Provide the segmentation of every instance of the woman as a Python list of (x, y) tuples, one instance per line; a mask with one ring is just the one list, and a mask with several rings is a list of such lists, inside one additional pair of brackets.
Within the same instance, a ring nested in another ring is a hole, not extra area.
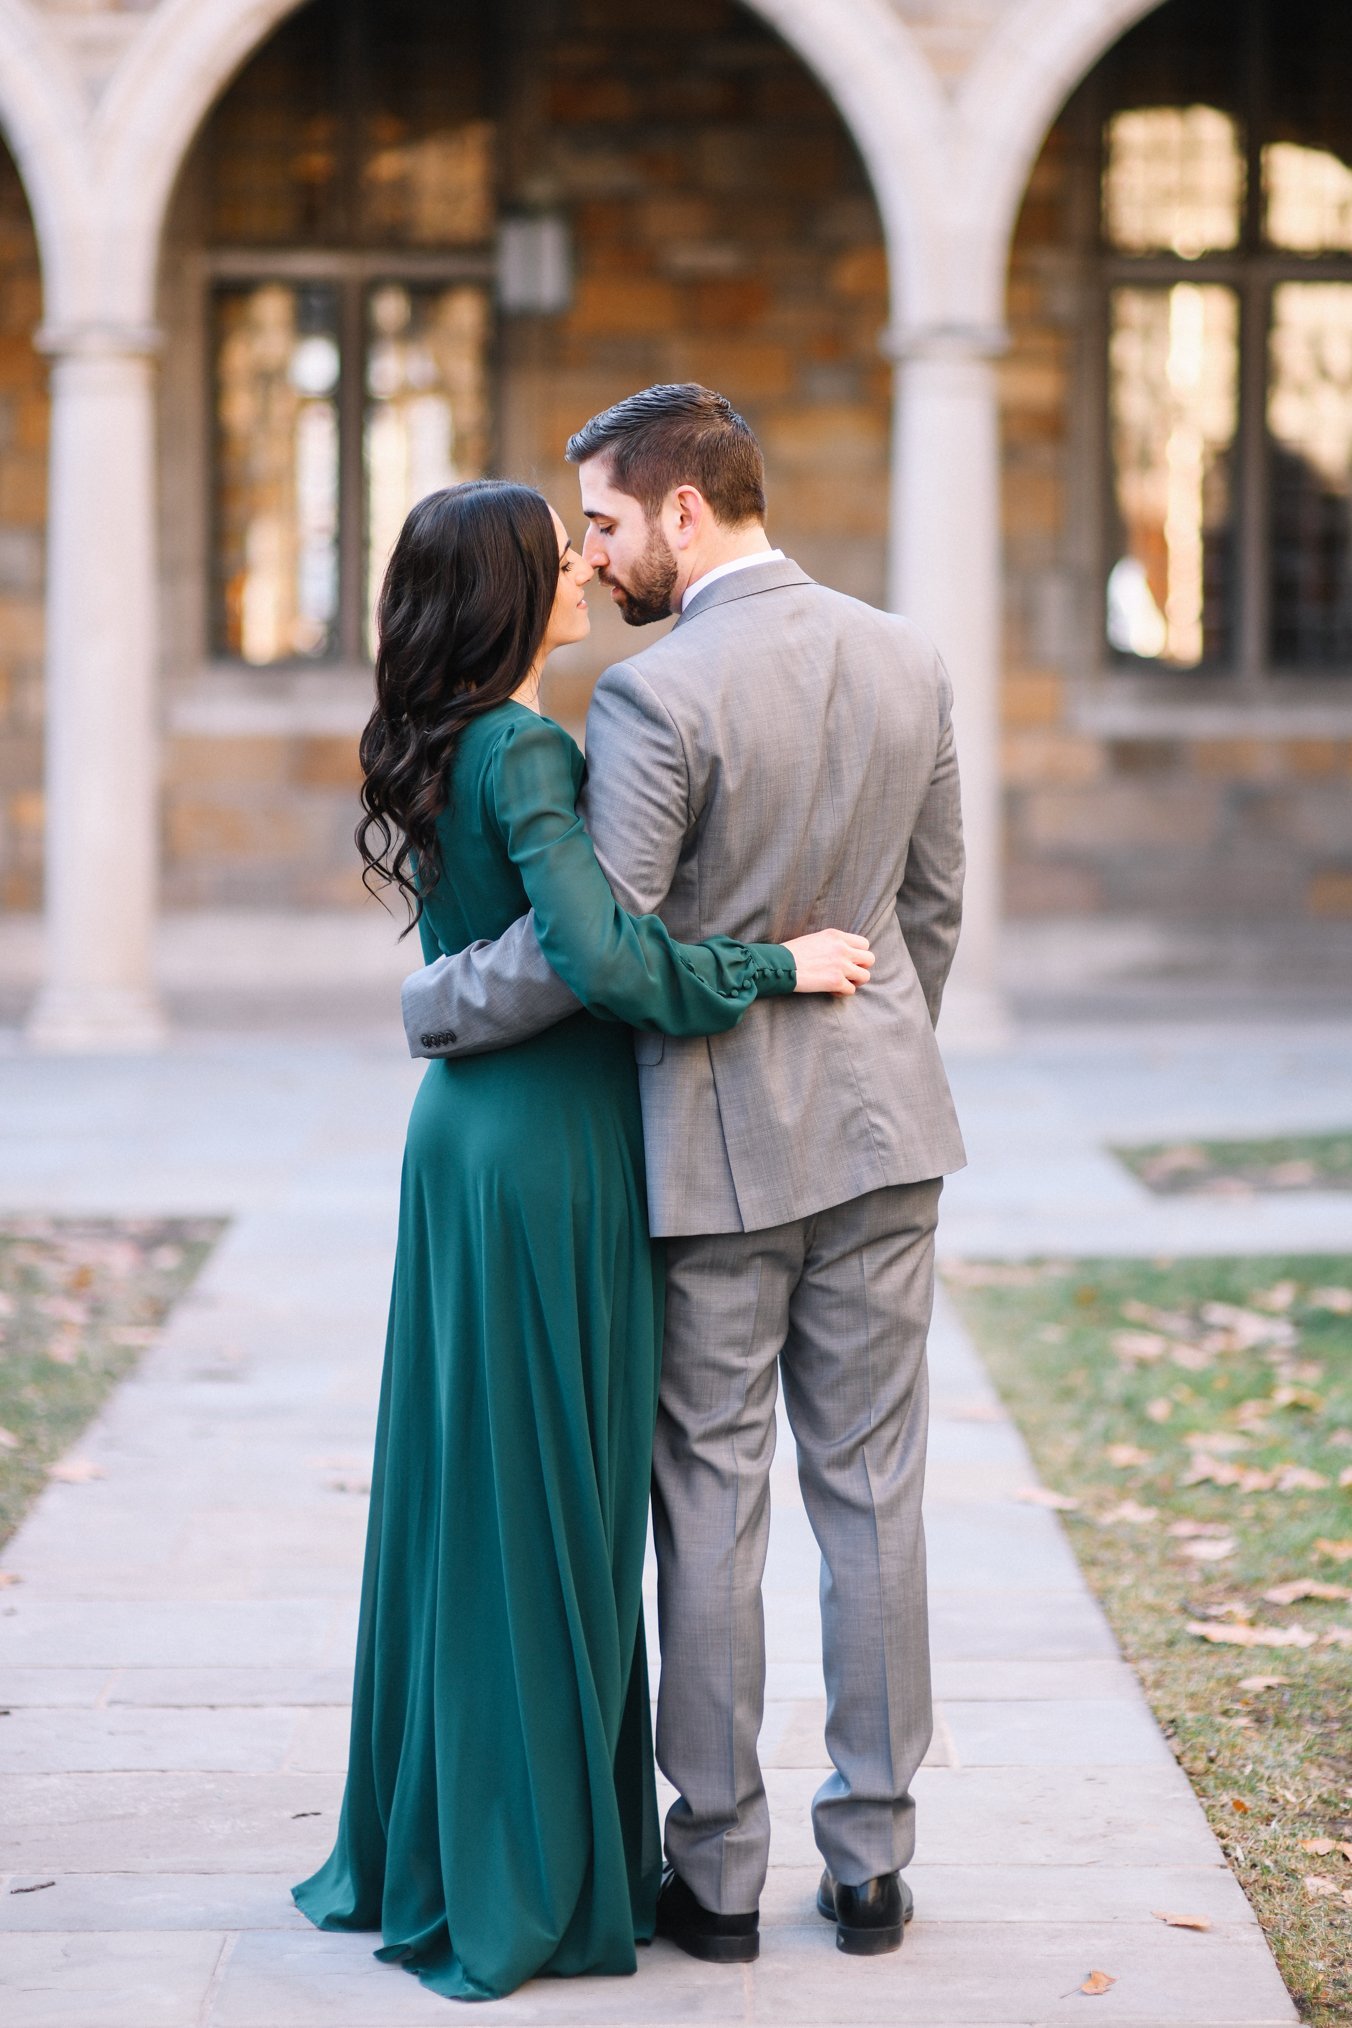
[(368, 876), (395, 883), (409, 899), (428, 960), (499, 933), (531, 907), (544, 951), (586, 1010), (512, 1050), (428, 1066), (409, 1124), (363, 1583), (347, 1785), (334, 1853), (294, 1898), (321, 1928), (382, 1930), (381, 1955), (450, 1997), (498, 1998), (536, 1974), (632, 1973), (636, 1941), (651, 1936), (660, 1864), (641, 1608), (641, 1580), (662, 1315), (661, 1265), (646, 1231), (640, 1115), (629, 1026), (692, 1036), (730, 1029), (763, 993), (854, 991), (873, 962), (864, 939), (829, 930), (788, 945), (676, 944), (656, 917), (631, 918), (615, 903), (576, 811), (582, 756), (536, 705), (543, 662), (555, 647), (586, 636), (585, 566), (541, 495), (523, 486), (483, 480), (430, 495), (407, 517), (381, 590), (376, 708), (362, 740), (365, 817), (357, 833)]

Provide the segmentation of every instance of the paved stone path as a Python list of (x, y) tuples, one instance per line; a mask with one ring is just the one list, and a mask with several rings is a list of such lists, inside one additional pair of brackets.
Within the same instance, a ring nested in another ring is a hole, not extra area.
[[(341, 1788), (356, 1584), (404, 1114), (417, 1076), (388, 1037), (335, 1044), (197, 1037), (157, 1060), (95, 1063), (0, 1057), (0, 1209), (232, 1213), (230, 1232), (159, 1343), (78, 1448), (105, 1476), (49, 1489), (2, 1560), (23, 1579), (0, 1603), (0, 2014), (7, 2028), (390, 2028), (448, 2019), (449, 2004), (370, 1956), (371, 1939), (320, 1936), (293, 1911), (286, 1889), (328, 1850)], [(775, 1817), (762, 1960), (750, 1971), (703, 1967), (658, 1944), (633, 1980), (537, 1984), (481, 2013), (510, 2023), (906, 2023), (908, 2028), (1105, 2021), (1122, 2028), (1252, 2028), (1296, 2019), (1256, 1924), (1093, 1601), (1054, 1517), (1009, 1497), (1033, 1472), (955, 1317), (941, 1306), (933, 1344), (935, 1395), (928, 1508), (939, 1725), (919, 1786), (918, 1916), (899, 1957), (845, 1961), (811, 1908), (817, 1872), (807, 1808), (822, 1767), (815, 1554), (782, 1447), (768, 1577), (769, 1703), (763, 1744)], [(1152, 1201), (1098, 1149), (1102, 1138), (1352, 1120), (1349, 1032), (1167, 1038), (1139, 1031), (1041, 1036), (1005, 1058), (957, 1066), (975, 1168), (950, 1188), (942, 1231), (947, 1252), (1347, 1245), (1347, 1200)], [(1210, 1915), (1209, 1934), (1166, 1929), (1151, 1913), (1166, 1908)], [(1091, 1968), (1117, 1980), (1102, 1999), (1077, 1991)]]

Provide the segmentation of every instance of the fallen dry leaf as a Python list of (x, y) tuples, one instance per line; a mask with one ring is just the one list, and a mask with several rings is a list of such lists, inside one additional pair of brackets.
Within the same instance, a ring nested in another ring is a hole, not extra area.
[(1352, 1540), (1333, 1540), (1329, 1538), (1316, 1538), (1313, 1545), (1314, 1551), (1339, 1562), (1352, 1560)]
[(20, 1444), (20, 1438), (7, 1428), (0, 1426), (0, 1449), (12, 1450), (18, 1448)]
[(1307, 1308), (1324, 1310), (1341, 1315), (1352, 1315), (1352, 1288), (1334, 1286), (1313, 1290), (1307, 1300)]
[(1274, 1586), (1263, 1593), (1264, 1601), (1281, 1606), (1288, 1606), (1304, 1599), (1314, 1599), (1340, 1601), (1352, 1600), (1352, 1589), (1343, 1586), (1312, 1580), (1296, 1579)]
[(1252, 1675), (1240, 1680), (1238, 1687), (1242, 1690), (1255, 1692), (1289, 1684), (1291, 1679), (1284, 1675)]
[(1266, 1179), (1269, 1185), (1279, 1188), (1305, 1187), (1315, 1182), (1318, 1178), (1317, 1164), (1306, 1158), (1299, 1158), (1276, 1163), (1268, 1170)]
[(1254, 1294), (1251, 1299), (1254, 1306), (1265, 1311), (1278, 1312), (1289, 1310), (1298, 1292), (1298, 1285), (1290, 1279), (1277, 1282), (1272, 1288)]
[(1335, 1897), (1341, 1898), (1343, 1891), (1340, 1883), (1325, 1876), (1314, 1874), (1304, 1877), (1305, 1892), (1312, 1898)]
[[(1325, 1490), (1329, 1484), (1327, 1476), (1304, 1466), (1288, 1463), (1277, 1468), (1276, 1490), (1282, 1493), (1305, 1490)], [(1347, 1483), (1352, 1485), (1352, 1467), (1346, 1474)]]
[(1145, 1414), (1153, 1423), (1162, 1424), (1171, 1418), (1175, 1406), (1167, 1397), (1156, 1397), (1146, 1404)]
[(1194, 1432), (1185, 1433), (1182, 1440), (1189, 1449), (1216, 1455), (1232, 1454), (1248, 1448), (1252, 1439), (1244, 1433), (1227, 1431), (1213, 1432)]
[(1202, 1932), (1210, 1930), (1212, 1923), (1210, 1916), (1186, 1914), (1166, 1911), (1155, 1910), (1151, 1913), (1158, 1919), (1170, 1926)]
[(1188, 1633), (1213, 1643), (1246, 1647), (1285, 1647), (1308, 1648), (1317, 1644), (1320, 1636), (1297, 1625), (1285, 1628), (1246, 1624), (1220, 1624), (1209, 1622), (1190, 1621), (1185, 1628)]
[(0, 1570), (0, 1589), (11, 1587), (21, 1583), (20, 1574), (10, 1571)]
[(1338, 1475), (1338, 1484), (1340, 1488), (1345, 1489), (1352, 1487), (1352, 1465), (1343, 1469)]
[(1248, 1814), (1251, 1806), (1242, 1797), (1231, 1796), (1231, 1809), (1240, 1814)]
[(1265, 1344), (1292, 1346), (1297, 1342), (1297, 1331), (1287, 1318), (1265, 1316), (1257, 1311), (1221, 1302), (1212, 1302), (1203, 1306), (1201, 1313), (1204, 1322), (1226, 1333), (1235, 1341), (1233, 1350), (1249, 1350)]
[(1195, 1328), (1192, 1318), (1182, 1312), (1168, 1311), (1131, 1299), (1121, 1305), (1121, 1315), (1130, 1322), (1143, 1325), (1153, 1331), (1176, 1337), (1189, 1337)]
[(1132, 1329), (1115, 1331), (1110, 1337), (1110, 1347), (1115, 1356), (1129, 1363), (1152, 1363), (1162, 1358), (1170, 1349), (1170, 1340), (1161, 1334)]
[(105, 1477), (103, 1469), (88, 1459), (75, 1457), (60, 1461), (49, 1468), (49, 1477), (62, 1483), (81, 1484)]
[(1121, 1524), (1136, 1526), (1148, 1525), (1158, 1518), (1159, 1509), (1142, 1505), (1129, 1498), (1105, 1513), (1101, 1518), (1101, 1525), (1106, 1526)]
[(1321, 1412), (1325, 1406), (1323, 1398), (1310, 1387), (1301, 1385), (1281, 1385), (1274, 1390), (1271, 1400), (1274, 1408), (1297, 1408), (1315, 1413)]
[(1197, 1372), (1204, 1370), (1214, 1364), (1214, 1352), (1202, 1346), (1184, 1343), (1173, 1343), (1170, 1348), (1170, 1357), (1173, 1364), (1186, 1371)]
[(1110, 1975), (1101, 1970), (1091, 1970), (1079, 1988), (1082, 1993), (1093, 1995), (1099, 1995), (1105, 1992), (1116, 1983), (1115, 1975)]
[(1352, 1648), (1352, 1627), (1343, 1627), (1328, 1630), (1320, 1637), (1320, 1645)]
[(1227, 1524), (1210, 1523), (1187, 1519), (1181, 1519), (1170, 1524), (1167, 1531), (1169, 1536), (1184, 1539), (1199, 1537), (1208, 1537), (1221, 1538), (1229, 1535), (1230, 1530)]
[(1153, 1462), (1152, 1454), (1131, 1443), (1120, 1442), (1108, 1445), (1105, 1454), (1109, 1462), (1114, 1468), (1123, 1469), (1147, 1465)]
[(1302, 1850), (1313, 1856), (1319, 1857), (1328, 1856), (1336, 1849), (1335, 1842), (1331, 1837), (1323, 1836), (1299, 1841)]
[(1074, 1511), (1080, 1507), (1079, 1499), (1041, 1486), (1026, 1486), (1015, 1490), (1012, 1496), (1015, 1500), (1059, 1511)]
[(1180, 1542), (1179, 1553), (1193, 1561), (1204, 1562), (1220, 1561), (1232, 1555), (1237, 1547), (1235, 1537), (1229, 1536), (1214, 1537), (1194, 1537)]

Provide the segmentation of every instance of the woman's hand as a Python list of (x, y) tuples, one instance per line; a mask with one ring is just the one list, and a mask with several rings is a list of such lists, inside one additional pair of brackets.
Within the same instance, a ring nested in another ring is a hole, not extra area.
[(789, 941), (785, 946), (794, 957), (796, 972), (795, 992), (849, 995), (867, 981), (875, 960), (867, 938), (834, 929), (827, 929)]

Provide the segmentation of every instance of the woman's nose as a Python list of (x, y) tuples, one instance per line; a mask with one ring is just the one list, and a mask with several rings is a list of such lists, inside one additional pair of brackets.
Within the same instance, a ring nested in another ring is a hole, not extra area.
[(576, 575), (575, 581), (584, 587), (595, 573), (595, 567), (587, 558), (584, 552), (580, 559), (580, 567)]

